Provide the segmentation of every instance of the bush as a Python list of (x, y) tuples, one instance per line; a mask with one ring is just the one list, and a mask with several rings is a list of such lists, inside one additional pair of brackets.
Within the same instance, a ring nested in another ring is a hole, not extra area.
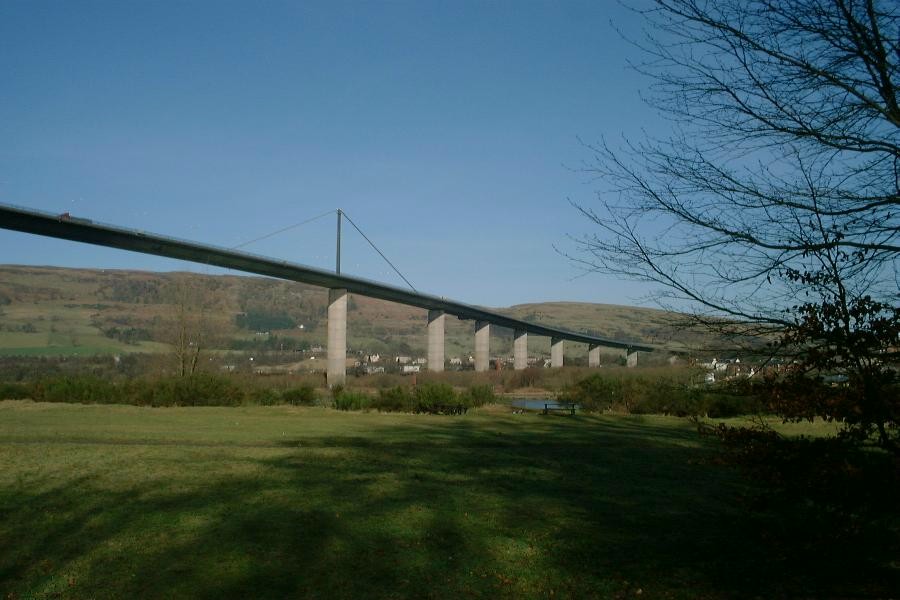
[(561, 395), (560, 399), (566, 402), (572, 402), (580, 405), (583, 410), (590, 411), (600, 411), (607, 410), (621, 403), (622, 399), (622, 387), (621, 380), (608, 378), (598, 374), (594, 374), (564, 389)]
[(533, 366), (520, 370), (514, 371), (508, 377), (505, 386), (513, 389), (529, 387), (535, 387), (543, 378), (544, 370)]
[(281, 396), (283, 401), (288, 404), (306, 406), (311, 406), (316, 403), (317, 397), (316, 391), (312, 386), (304, 385), (299, 387), (287, 389), (283, 391)]
[(334, 395), (334, 407), (338, 410), (348, 411), (351, 410), (366, 410), (370, 408), (372, 403), (372, 399), (368, 395), (361, 392), (355, 392), (346, 390), (337, 385), (335, 389), (341, 388)]
[(9, 399), (24, 399), (31, 398), (32, 392), (30, 388), (24, 384), (10, 383), (0, 384), (0, 400)]
[(154, 406), (235, 406), (241, 404), (245, 397), (243, 390), (229, 380), (223, 377), (204, 373), (198, 373), (188, 377), (170, 377), (154, 381), (140, 380), (135, 382), (136, 391), (141, 394), (141, 401), (128, 403), (147, 404)]
[(455, 391), (450, 385), (443, 383), (426, 383), (417, 387), (415, 393), (415, 412), (435, 412), (439, 410), (441, 406), (446, 406), (458, 404), (459, 400)]
[(412, 411), (415, 403), (415, 396), (411, 390), (405, 386), (397, 386), (380, 390), (378, 397), (372, 400), (371, 407), (383, 412), (407, 412)]
[(459, 400), (466, 408), (476, 408), (491, 403), (495, 402), (496, 398), (494, 391), (493, 386), (485, 384), (486, 385), (476, 385), (472, 386), (464, 393), (459, 396)]
[(123, 390), (107, 380), (89, 375), (69, 376), (42, 381), (36, 384), (33, 389), (33, 399), (37, 401), (79, 403), (120, 403), (124, 401)]
[(245, 395), (244, 403), (252, 405), (265, 406), (273, 406), (281, 403), (283, 397), (276, 392), (276, 391), (269, 388), (256, 388), (248, 391)]
[(763, 406), (752, 386), (740, 384), (710, 388), (691, 387), (688, 379), (681, 377), (653, 375), (616, 375), (594, 374), (565, 388), (560, 397), (562, 401), (578, 403), (584, 410), (591, 411), (618, 410), (632, 414), (661, 414), (683, 416), (706, 415), (713, 418), (722, 418), (759, 413)]
[(824, 542), (870, 535), (896, 546), (897, 506), (900, 501), (900, 473), (895, 458), (886, 453), (858, 447), (846, 437), (808, 438), (784, 438), (766, 426), (746, 427), (730, 427), (720, 424), (716, 427), (705, 426), (700, 429), (701, 434), (714, 434), (723, 442), (726, 451), (723, 455), (724, 463), (738, 466), (752, 479), (761, 485), (755, 486), (749, 499), (758, 505), (779, 509), (791, 517), (779, 522), (786, 528), (775, 530), (775, 535), (790, 535), (790, 528), (804, 520), (808, 526), (805, 535)]

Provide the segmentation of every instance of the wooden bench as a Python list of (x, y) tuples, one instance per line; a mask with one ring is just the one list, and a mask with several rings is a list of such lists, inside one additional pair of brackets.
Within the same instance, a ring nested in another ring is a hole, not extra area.
[(571, 415), (575, 415), (576, 409), (576, 403), (554, 402), (545, 402), (542, 414), (547, 415), (552, 411), (555, 412), (567, 412)]

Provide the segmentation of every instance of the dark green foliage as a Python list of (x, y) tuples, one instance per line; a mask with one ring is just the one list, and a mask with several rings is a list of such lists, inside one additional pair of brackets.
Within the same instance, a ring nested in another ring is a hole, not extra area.
[(256, 388), (245, 392), (245, 403), (248, 404), (262, 406), (273, 406), (281, 403), (283, 397), (277, 392), (269, 388)]
[(281, 313), (273, 313), (257, 311), (249, 311), (245, 313), (237, 315), (235, 320), (238, 327), (252, 331), (267, 331), (289, 329), (296, 327), (296, 322), (288, 315)]
[(333, 391), (334, 409), (345, 411), (356, 410), (366, 410), (371, 408), (372, 398), (366, 394), (361, 392), (349, 391), (340, 386), (336, 386)]
[(483, 385), (474, 385), (469, 387), (467, 391), (459, 395), (459, 401), (468, 408), (476, 408), (496, 401), (496, 396), (491, 385), (485, 384)]
[[(725, 463), (737, 465), (759, 484), (749, 499), (756, 508), (776, 509), (786, 517), (783, 530), (772, 532), (776, 539), (794, 535), (798, 529), (803, 530), (810, 545), (861, 540), (868, 545), (896, 545), (899, 525), (895, 509), (900, 503), (900, 470), (889, 453), (860, 448), (858, 444), (848, 438), (787, 438), (764, 426), (748, 427), (731, 427), (721, 424), (715, 428), (701, 427), (701, 433), (715, 435), (725, 444)], [(878, 552), (889, 552), (890, 548), (882, 547)]]
[(479, 407), (496, 399), (491, 385), (476, 385), (461, 393), (456, 392), (453, 387), (445, 383), (424, 383), (415, 388), (411, 388), (407, 386), (397, 386), (380, 390), (378, 397), (371, 400), (371, 407), (383, 412), (413, 412), (439, 414), (459, 414), (469, 408)]
[[(795, 322), (788, 327), (779, 344), (783, 348), (803, 348), (802, 355), (785, 377), (772, 380), (772, 408), (785, 419), (796, 421), (818, 417), (843, 422), (846, 436), (861, 442), (874, 435), (881, 446), (900, 456), (900, 354), (896, 349), (900, 333), (900, 307), (876, 301), (868, 296), (848, 300), (840, 293), (828, 295), (817, 303), (808, 303), (791, 308)], [(792, 277), (808, 283), (818, 283), (829, 278), (827, 274), (795, 272)], [(824, 376), (845, 377), (846, 385), (830, 385)]]
[(171, 377), (158, 380), (135, 380), (124, 387), (134, 392), (143, 402), (125, 402), (157, 406), (235, 406), (241, 404), (244, 399), (244, 393), (241, 388), (227, 378), (203, 373), (198, 373), (188, 377)]
[(415, 391), (415, 411), (428, 413), (440, 411), (440, 407), (454, 405), (459, 403), (458, 397), (452, 386), (442, 383), (426, 383), (417, 387)]
[(133, 327), (112, 327), (107, 329), (103, 330), (104, 335), (109, 338), (117, 340), (127, 344), (136, 344), (140, 341), (152, 340), (151, 332), (145, 328)]
[(412, 412), (415, 402), (415, 395), (408, 386), (396, 386), (395, 387), (379, 390), (378, 396), (372, 400), (372, 407), (383, 412)]
[(91, 375), (65, 376), (42, 380), (32, 384), (30, 397), (37, 401), (94, 404), (128, 404), (146, 406), (235, 406), (243, 403), (245, 394), (241, 388), (226, 378), (203, 373), (199, 373), (189, 377), (170, 377), (153, 380), (137, 379), (118, 382)]
[(609, 378), (599, 374), (595, 374), (581, 380), (564, 390), (561, 399), (567, 402), (574, 402), (580, 405), (584, 410), (593, 411), (599, 411), (608, 410), (620, 404), (622, 396), (621, 380)]
[(32, 386), (32, 397), (35, 401), (81, 403), (85, 404), (92, 403), (108, 404), (124, 402), (123, 387), (115, 385), (109, 380), (90, 375), (82, 376), (68, 376), (41, 381)]
[(316, 390), (311, 386), (305, 385), (300, 387), (288, 388), (282, 392), (281, 397), (284, 403), (293, 405), (310, 406), (315, 405), (317, 398)]
[(31, 397), (31, 390), (29, 386), (18, 383), (0, 383), (0, 400), (11, 399), (26, 399)]
[(634, 414), (661, 414), (682, 416), (705, 415), (714, 418), (722, 418), (759, 413), (763, 407), (756, 390), (749, 386), (718, 386), (710, 387), (690, 385), (688, 378), (629, 375), (610, 376), (598, 373), (585, 378), (566, 388), (560, 396), (561, 401), (578, 403), (583, 410), (596, 412), (612, 410)]

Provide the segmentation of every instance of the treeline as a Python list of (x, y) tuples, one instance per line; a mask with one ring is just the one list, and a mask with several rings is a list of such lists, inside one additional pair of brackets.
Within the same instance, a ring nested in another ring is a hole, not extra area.
[(94, 404), (118, 404), (159, 407), (174, 406), (207, 406), (276, 405), (327, 406), (342, 410), (376, 410), (384, 412), (402, 412), (444, 414), (458, 414), (496, 400), (493, 389), (490, 385), (476, 385), (460, 392), (448, 384), (428, 383), (416, 387), (398, 386), (381, 390), (376, 394), (352, 391), (337, 385), (330, 394), (322, 392), (309, 385), (292, 386), (281, 389), (248, 379), (200, 373), (189, 377), (171, 377), (126, 379), (117, 381), (91, 375), (60, 376), (29, 382), (0, 384), (0, 399), (28, 399), (44, 402)]
[(334, 407), (339, 410), (377, 410), (383, 412), (397, 412), (443, 414), (463, 414), (469, 409), (479, 407), (497, 400), (491, 385), (475, 385), (460, 393), (447, 383), (426, 383), (415, 387), (400, 386), (379, 390), (376, 396), (357, 391), (349, 391), (340, 386), (333, 390)]
[(28, 399), (45, 402), (92, 404), (119, 404), (160, 407), (169, 406), (224, 406), (289, 404), (310, 406), (317, 403), (319, 396), (314, 387), (306, 385), (281, 389), (252, 385), (240, 379), (204, 373), (199, 373), (189, 377), (168, 377), (113, 380), (92, 375), (75, 375), (46, 378), (30, 382), (0, 384), (0, 399)]

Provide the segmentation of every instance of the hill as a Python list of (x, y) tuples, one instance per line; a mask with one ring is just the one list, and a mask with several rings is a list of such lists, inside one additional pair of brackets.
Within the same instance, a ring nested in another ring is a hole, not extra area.
[[(216, 349), (287, 353), (326, 345), (327, 289), (261, 277), (173, 272), (169, 273), (4, 265), (0, 267), (0, 355), (86, 355), (168, 351), (180, 325), (189, 320), (206, 331), (205, 344)], [(701, 335), (676, 332), (672, 325), (678, 316), (661, 310), (591, 303), (550, 302), (491, 309), (521, 319), (617, 339), (652, 344), (669, 351), (683, 351), (704, 341)], [(424, 355), (426, 344), (426, 310), (355, 295), (350, 298), (348, 317), (348, 345), (351, 352)], [(449, 318), (446, 329), (447, 357), (470, 355), (473, 347), (473, 323)], [(512, 332), (496, 328), (492, 333), (492, 354), (511, 354)], [(531, 355), (549, 355), (549, 340), (533, 335), (528, 343)], [(566, 344), (568, 361), (584, 361), (587, 350), (580, 344)]]

